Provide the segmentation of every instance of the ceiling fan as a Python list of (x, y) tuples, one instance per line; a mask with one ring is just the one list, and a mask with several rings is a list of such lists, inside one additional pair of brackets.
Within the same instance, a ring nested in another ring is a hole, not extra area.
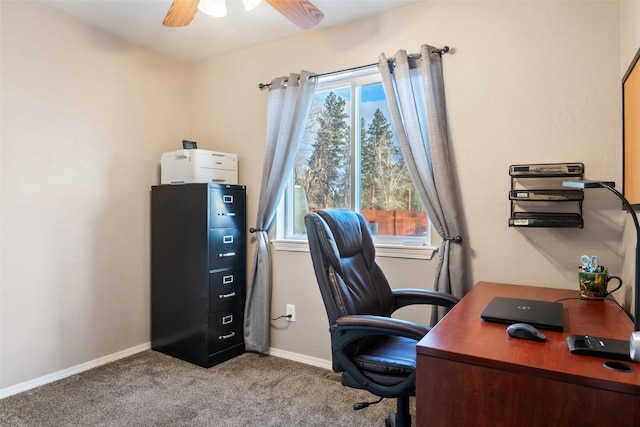
[[(217, 16), (222, 16), (226, 15), (226, 9), (225, 0), (174, 0), (162, 24), (169, 27), (179, 27), (188, 25), (194, 19), (195, 15), (199, 9), (205, 13)], [(270, 5), (292, 22), (300, 28), (304, 30), (309, 29), (321, 22), (324, 17), (324, 13), (307, 0), (264, 0)], [(259, 4), (261, 0), (243, 0), (246, 9), (249, 10)]]

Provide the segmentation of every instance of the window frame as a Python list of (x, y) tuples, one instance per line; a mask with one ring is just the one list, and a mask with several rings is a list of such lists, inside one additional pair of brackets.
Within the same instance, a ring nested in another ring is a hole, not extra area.
[[(359, 183), (360, 169), (360, 126), (352, 123), (358, 124), (360, 119), (361, 87), (367, 85), (381, 82), (381, 77), (377, 66), (365, 69), (333, 74), (328, 76), (320, 77), (316, 89), (316, 93), (347, 88), (351, 89), (350, 104), (350, 110), (351, 166), (351, 195), (352, 209), (357, 212), (361, 212), (360, 199), (360, 187)], [(271, 240), (275, 250), (302, 252), (309, 250), (306, 234), (294, 234), (294, 196), (295, 178), (292, 170), (277, 210), (276, 217), (276, 239)], [(431, 259), (436, 249), (431, 245), (432, 228), (431, 221), (427, 218), (427, 231), (425, 237), (403, 236), (373, 236), (377, 256), (417, 259)]]

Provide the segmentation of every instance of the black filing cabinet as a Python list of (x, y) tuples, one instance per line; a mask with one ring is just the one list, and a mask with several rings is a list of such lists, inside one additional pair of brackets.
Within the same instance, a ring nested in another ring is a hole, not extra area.
[(151, 193), (151, 344), (153, 349), (204, 367), (209, 367), (244, 353), (243, 326), (246, 277), (246, 189), (243, 185), (204, 184), (153, 185)]

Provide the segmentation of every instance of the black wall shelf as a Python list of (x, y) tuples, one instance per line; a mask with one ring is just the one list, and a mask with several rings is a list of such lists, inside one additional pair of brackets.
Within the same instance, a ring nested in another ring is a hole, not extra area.
[(583, 228), (582, 210), (583, 190), (562, 188), (562, 181), (568, 178), (574, 178), (581, 181), (584, 177), (584, 163), (548, 163), (546, 164), (533, 164), (511, 165), (509, 169), (511, 180), (511, 189), (509, 193), (510, 207), (511, 212), (509, 220), (509, 227), (544, 227)]

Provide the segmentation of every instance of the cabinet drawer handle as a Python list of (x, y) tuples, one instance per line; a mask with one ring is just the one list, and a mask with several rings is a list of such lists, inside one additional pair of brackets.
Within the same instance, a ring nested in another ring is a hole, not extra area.
[(234, 256), (237, 254), (234, 252), (230, 252), (226, 253), (218, 254), (219, 258), (230, 257)]
[(231, 195), (223, 195), (223, 203), (233, 203), (233, 196)]
[(236, 294), (235, 292), (231, 292), (233, 293), (223, 294), (219, 295), (219, 298), (222, 299), (230, 298), (235, 296)]
[(227, 275), (222, 277), (222, 283), (223, 285), (230, 284), (234, 282), (234, 275)]
[(222, 324), (225, 325), (229, 324), (233, 322), (233, 315), (227, 315), (229, 316), (224, 316), (222, 319)]
[(227, 335), (223, 335), (219, 336), (219, 339), (221, 340), (225, 339), (224, 340), (231, 338), (235, 336), (235, 332), (231, 332), (231, 333)]
[(217, 215), (220, 216), (224, 216), (235, 217), (236, 215), (236, 213), (232, 212), (218, 212)]

